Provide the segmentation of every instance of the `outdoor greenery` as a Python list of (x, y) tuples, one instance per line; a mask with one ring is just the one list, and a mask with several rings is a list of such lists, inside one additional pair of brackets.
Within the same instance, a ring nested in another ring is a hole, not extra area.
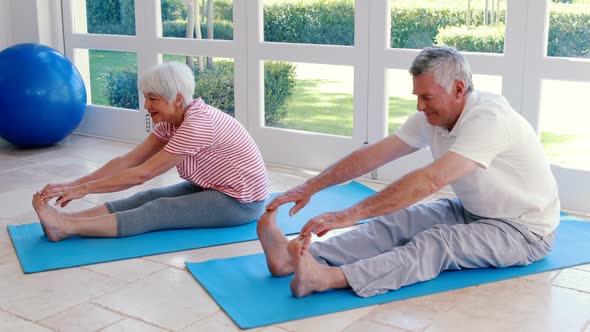
[[(391, 48), (421, 48), (435, 44), (447, 44), (464, 51), (500, 53), (504, 52), (505, 10), (500, 8), (496, 16), (499, 24), (483, 24), (483, 8), (472, 6), (470, 24), (467, 28), (467, 9), (464, 1), (446, 0), (447, 8), (441, 8), (438, 1), (422, 1), (419, 6), (415, 1), (396, 0), (392, 6)], [(352, 95), (338, 92), (321, 93), (319, 87), (329, 82), (325, 80), (296, 79), (293, 65), (269, 62), (265, 66), (265, 118), (268, 125), (348, 136), (352, 135)], [(264, 1), (264, 41), (340, 45), (354, 45), (354, 0), (330, 0), (302, 1), (298, 2), (276, 1)], [(94, 103), (137, 109), (138, 104), (132, 93), (137, 95), (136, 82), (135, 54), (124, 52), (91, 51), (92, 93)], [(588, 56), (590, 52), (590, 0), (560, 0), (555, 0), (551, 3), (548, 49), (548, 56)], [(134, 35), (135, 31), (133, 0), (115, 0), (93, 1), (87, 0), (88, 32)], [(213, 67), (206, 68), (203, 72), (196, 71), (197, 81), (196, 93), (215, 106), (231, 114), (234, 113), (233, 62), (216, 60)], [(162, 0), (163, 36), (185, 38), (187, 12), (184, 0)], [(213, 24), (214, 39), (233, 40), (233, 9), (231, 0), (215, 0)], [(409, 98), (390, 97), (389, 132), (394, 131), (415, 108), (415, 99)], [(569, 137), (543, 133), (542, 139), (545, 144), (567, 141)], [(203, 39), (207, 36), (207, 17), (201, 12), (200, 23)], [(208, 0), (199, 0), (202, 4)], [(587, 5), (579, 5), (582, 1)]]

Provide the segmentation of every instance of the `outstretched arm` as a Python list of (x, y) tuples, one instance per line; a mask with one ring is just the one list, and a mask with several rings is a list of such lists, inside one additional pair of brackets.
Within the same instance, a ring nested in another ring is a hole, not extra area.
[(341, 228), (350, 226), (361, 220), (384, 215), (407, 207), (435, 193), (443, 187), (472, 172), (479, 167), (478, 163), (453, 152), (448, 152), (428, 166), (407, 174), (397, 181), (391, 184), (376, 194), (347, 209), (323, 214), (312, 219), (304, 226), (301, 232), (304, 236), (314, 233), (320, 236), (335, 228)]
[[(47, 192), (57, 188), (74, 187), (106, 177), (111, 176), (123, 170), (140, 165), (146, 161), (157, 153), (162, 150), (166, 143), (151, 133), (142, 143), (129, 152), (121, 156), (115, 158), (111, 160), (97, 170), (85, 176), (73, 181), (65, 183), (51, 183), (46, 185), (40, 192), (42, 196), (46, 196)], [(70, 201), (62, 201), (61, 206), (63, 207), (67, 205)]]
[(306, 205), (314, 194), (324, 188), (344, 182), (353, 179), (370, 172), (375, 169), (389, 162), (416, 151), (417, 149), (405, 143), (398, 137), (393, 134), (380, 141), (357, 150), (334, 164), (316, 176), (310, 179), (303, 184), (292, 189), (277, 197), (267, 205), (267, 210), (273, 210), (286, 203), (295, 202), (296, 204), (290, 211), (291, 217)]
[(55, 204), (60, 204), (75, 199), (81, 198), (90, 193), (100, 193), (120, 191), (143, 183), (163, 173), (182, 162), (187, 157), (184, 155), (178, 155), (162, 150), (142, 164), (138, 166), (122, 170), (112, 175), (71, 187), (60, 187), (54, 188), (44, 191), (42, 196), (45, 200), (54, 197), (59, 197)]

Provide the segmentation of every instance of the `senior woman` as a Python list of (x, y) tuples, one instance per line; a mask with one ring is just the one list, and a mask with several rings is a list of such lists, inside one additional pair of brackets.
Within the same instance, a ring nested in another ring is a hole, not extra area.
[[(46, 234), (51, 241), (59, 241), (71, 236), (92, 237), (124, 237), (161, 229), (186, 228), (222, 227), (245, 224), (258, 218), (264, 210), (264, 201), (268, 196), (268, 179), (266, 169), (259, 150), (246, 130), (232, 117), (207, 104), (200, 98), (193, 100), (195, 83), (193, 73), (188, 66), (177, 62), (170, 62), (153, 67), (139, 79), (139, 88), (145, 96), (145, 107), (156, 126), (146, 140), (128, 153), (110, 161), (95, 172), (69, 183), (47, 185), (33, 196), (33, 204)], [(167, 171), (175, 166), (183, 181), (175, 185), (141, 192), (128, 198), (109, 202), (77, 213), (61, 213), (47, 202), (57, 196), (55, 204), (63, 207), (74, 199), (79, 199), (90, 193), (116, 192), (141, 184)]]

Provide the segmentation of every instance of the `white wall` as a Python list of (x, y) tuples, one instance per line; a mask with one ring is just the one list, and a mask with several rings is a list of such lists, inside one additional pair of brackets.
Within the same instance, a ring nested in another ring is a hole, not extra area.
[(63, 53), (64, 48), (62, 23), (61, 16), (61, 0), (2, 0), (0, 3), (0, 50), (12, 45), (22, 43), (40, 43), (54, 48)]
[(11, 1), (0, 1), (0, 50), (1, 50), (13, 44), (12, 39), (12, 28)]

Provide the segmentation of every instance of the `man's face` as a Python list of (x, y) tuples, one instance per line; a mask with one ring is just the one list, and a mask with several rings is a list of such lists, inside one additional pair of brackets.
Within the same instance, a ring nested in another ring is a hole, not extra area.
[(436, 83), (433, 72), (419, 75), (413, 77), (413, 94), (417, 96), (417, 110), (422, 112), (426, 115), (428, 122), (432, 125), (446, 128), (450, 131), (456, 123), (460, 115), (464, 105), (463, 101), (464, 91), (464, 82), (456, 80), (450, 93), (447, 93), (445, 89)]

